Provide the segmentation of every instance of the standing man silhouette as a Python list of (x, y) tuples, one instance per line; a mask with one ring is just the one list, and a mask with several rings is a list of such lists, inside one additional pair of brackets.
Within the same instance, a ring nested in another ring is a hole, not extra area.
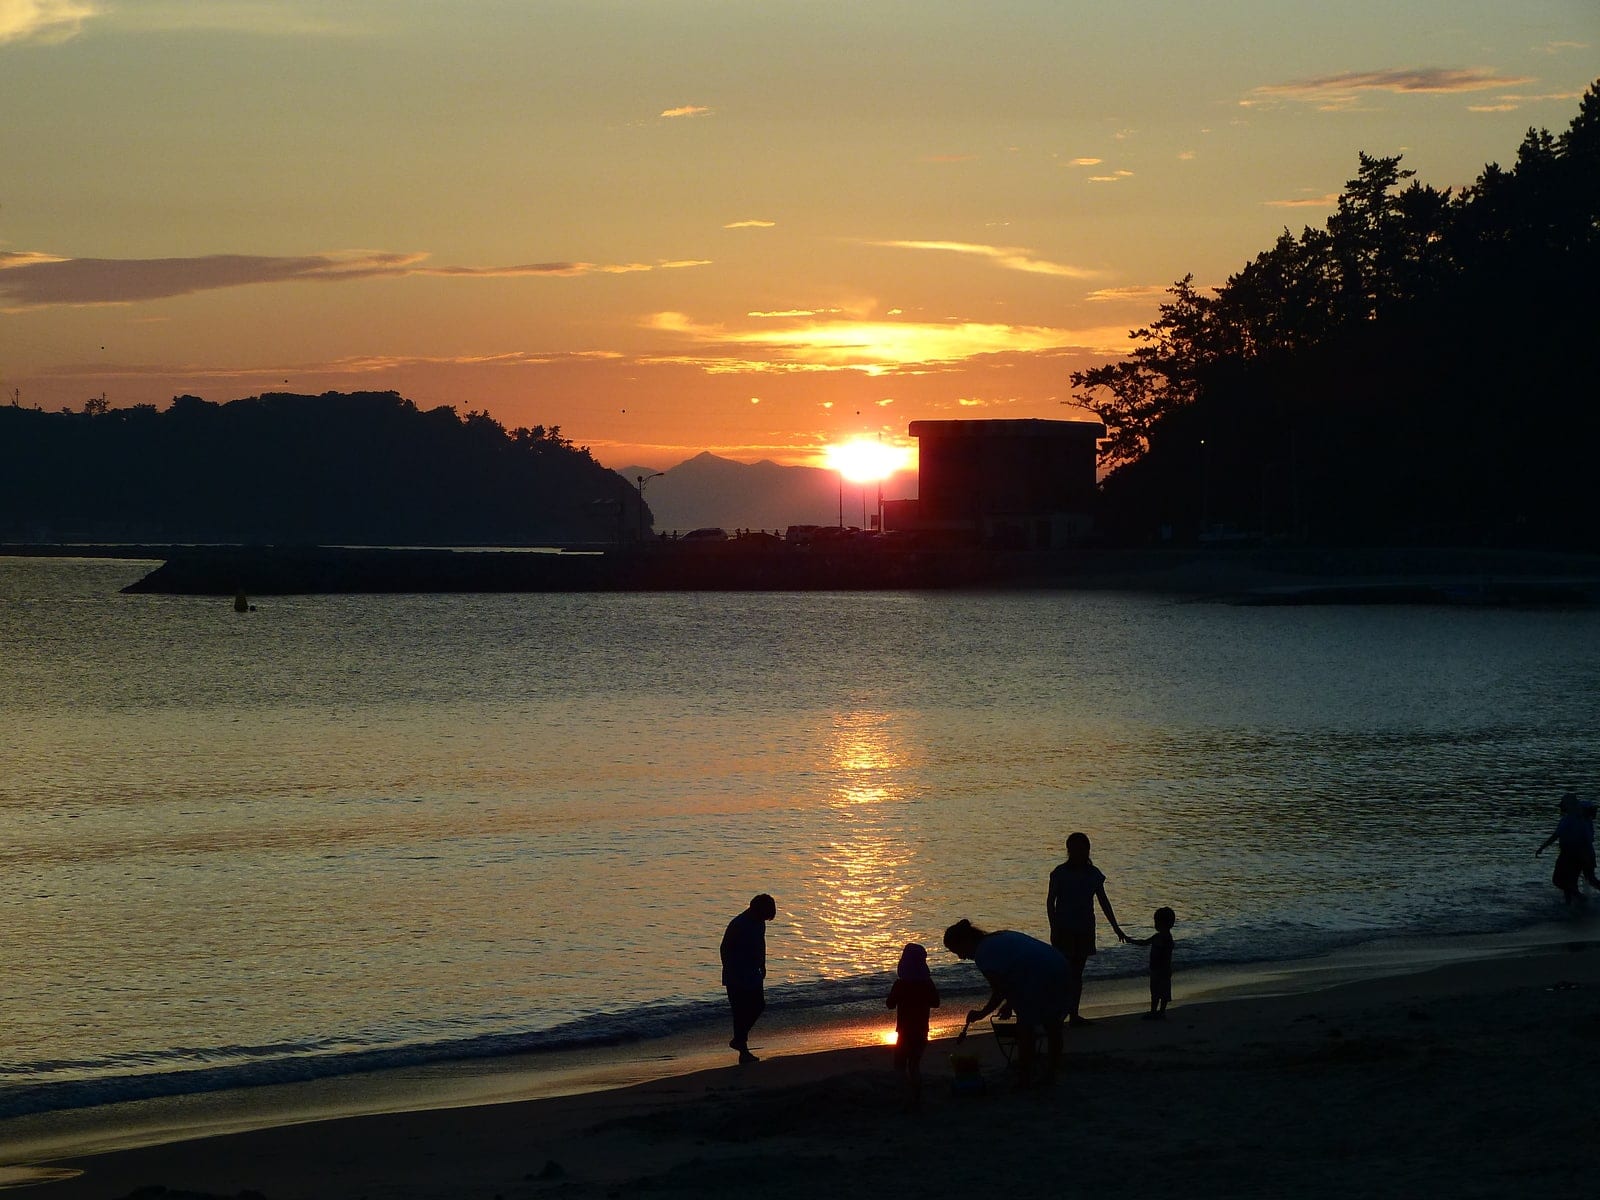
[(764, 1010), (765, 946), (765, 923), (773, 920), (776, 914), (775, 900), (764, 892), (754, 897), (746, 910), (731, 920), (720, 944), (723, 984), (727, 991), (733, 1026), (733, 1037), (728, 1045), (738, 1052), (740, 1065), (760, 1061), (748, 1049), (748, 1033)]

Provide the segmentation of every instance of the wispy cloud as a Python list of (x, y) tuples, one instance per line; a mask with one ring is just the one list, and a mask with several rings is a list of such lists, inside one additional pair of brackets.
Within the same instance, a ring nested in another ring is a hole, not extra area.
[(573, 277), (594, 274), (622, 274), (707, 265), (708, 260), (667, 260), (654, 263), (609, 264), (563, 261), (486, 267), (424, 266), (425, 253), (361, 252), (299, 256), (220, 255), (161, 259), (71, 259), (33, 252), (0, 252), (0, 302), (21, 308), (68, 305), (121, 304), (175, 297), (219, 289), (260, 284), (349, 281), (385, 277), (426, 276), (451, 277)]
[(1566, 102), (1580, 98), (1584, 93), (1580, 90), (1575, 90), (1537, 94), (1526, 94), (1510, 93), (1501, 95), (1495, 98), (1495, 103), (1480, 105), (1469, 105), (1467, 110), (1475, 112), (1500, 112), (1513, 111), (1527, 104), (1550, 102)]
[(745, 315), (752, 318), (764, 318), (787, 319), (838, 314), (846, 310), (838, 308), (826, 308), (822, 309), (798, 309), (767, 311), (748, 311)]
[(704, 116), (711, 114), (713, 110), (707, 106), (697, 105), (684, 105), (666, 109), (660, 112), (659, 117), (667, 119)]
[(779, 329), (735, 329), (697, 322), (682, 312), (659, 312), (648, 318), (648, 328), (691, 342), (696, 352), (650, 358), (646, 361), (694, 365), (709, 373), (755, 372), (856, 371), (868, 374), (917, 373), (945, 368), (983, 355), (1067, 353), (1073, 351), (1114, 354), (1127, 350), (1127, 331), (1121, 327), (1069, 330), (1049, 327), (960, 321), (916, 322), (799, 319)]
[(348, 36), (364, 32), (340, 6), (299, 0), (205, 0), (204, 4), (186, 0), (141, 0), (137, 3), (123, 3), (106, 10), (107, 21), (126, 29), (166, 32), (221, 32), (272, 37), (307, 37)]
[(65, 41), (80, 32), (84, 22), (101, 13), (101, 6), (88, 0), (0, 0), (0, 44), (16, 41), (36, 41), (50, 43)]
[(87, 381), (105, 379), (160, 377), (196, 379), (272, 381), (340, 376), (363, 376), (424, 367), (489, 368), (544, 366), (570, 362), (623, 360), (626, 356), (616, 351), (588, 351), (554, 352), (513, 351), (490, 354), (426, 356), (420, 355), (355, 355), (314, 362), (231, 364), (160, 363), (156, 364), (67, 364), (47, 372), (52, 377)]
[(1079, 157), (1070, 160), (1069, 165), (1083, 167), (1096, 166), (1102, 163), (1103, 159), (1096, 157)]
[(948, 241), (888, 240), (884, 241), (871, 241), (866, 244), (892, 248), (953, 253), (986, 259), (1006, 269), (1029, 273), (1071, 278), (1095, 278), (1102, 272), (1035, 258), (1029, 249)]
[(1265, 206), (1287, 208), (1331, 208), (1337, 205), (1339, 197), (1337, 193), (1328, 193), (1320, 195), (1295, 198), (1270, 200), (1262, 202)]
[(709, 265), (711, 260), (665, 260), (652, 263), (640, 263), (603, 264), (587, 262), (548, 262), (486, 267), (434, 267), (418, 266), (398, 273), (413, 275), (451, 277), (501, 277), (540, 276), (568, 278), (594, 274), (629, 274)]
[(1353, 71), (1257, 87), (1239, 102), (1241, 106), (1252, 107), (1282, 101), (1308, 103), (1326, 112), (1352, 109), (1364, 93), (1383, 92), (1398, 94), (1460, 94), (1517, 86), (1532, 81), (1531, 77), (1507, 75), (1488, 67), (1451, 68), (1428, 67), (1371, 71)]
[(776, 222), (763, 219), (745, 219), (724, 224), (723, 229), (770, 228), (775, 227)]
[(0, 42), (31, 40), (48, 43), (60, 42), (77, 35), (92, 18), (123, 31), (168, 33), (221, 32), (270, 37), (349, 36), (363, 31), (335, 6), (291, 0), (205, 0), (204, 4), (187, 0), (141, 0), (137, 3), (106, 4), (98, 0), (0, 0)]
[(1087, 294), (1085, 299), (1091, 302), (1110, 302), (1142, 300), (1164, 296), (1168, 289), (1161, 285), (1131, 285), (1122, 287), (1098, 289)]
[(1118, 169), (1109, 174), (1093, 175), (1088, 177), (1088, 182), (1103, 183), (1116, 183), (1133, 176), (1134, 172), (1127, 169)]

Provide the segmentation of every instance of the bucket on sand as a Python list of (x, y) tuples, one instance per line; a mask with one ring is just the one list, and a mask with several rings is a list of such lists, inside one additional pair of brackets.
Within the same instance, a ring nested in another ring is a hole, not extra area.
[(979, 1058), (975, 1053), (956, 1051), (949, 1055), (952, 1070), (951, 1089), (954, 1094), (970, 1094), (982, 1092), (985, 1086)]
[(956, 1047), (949, 1056), (952, 1071), (951, 1090), (956, 1095), (980, 1093), (985, 1089), (979, 1056), (971, 1051), (962, 1049), (970, 1024), (970, 1017), (956, 1040)]

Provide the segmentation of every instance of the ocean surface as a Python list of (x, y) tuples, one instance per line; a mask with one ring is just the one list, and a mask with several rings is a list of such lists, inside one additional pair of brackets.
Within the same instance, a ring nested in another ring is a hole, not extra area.
[[(1401, 607), (1243, 608), (1142, 595), (1058, 592), (263, 597), (244, 615), (226, 599), (119, 595), (153, 563), (0, 558), (0, 1118), (133, 1099), (703, 1032), (714, 1045), (726, 1036), (716, 950), (724, 925), (758, 891), (775, 895), (780, 916), (769, 928), (769, 1001), (789, 1009), (879, 1005), (903, 942), (924, 941), (946, 987), (976, 980), (939, 947), (941, 929), (958, 918), (1045, 935), (1045, 881), (1072, 830), (1088, 832), (1120, 921), (1144, 935), (1157, 905), (1176, 909), (1179, 967), (1285, 959), (1385, 936), (1503, 931), (1558, 915), (1559, 898), (1533, 849), (1554, 827), (1559, 792), (1594, 793), (1600, 774), (1600, 612)], [(1120, 947), (1104, 924), (1090, 976), (1139, 974), (1144, 953)]]

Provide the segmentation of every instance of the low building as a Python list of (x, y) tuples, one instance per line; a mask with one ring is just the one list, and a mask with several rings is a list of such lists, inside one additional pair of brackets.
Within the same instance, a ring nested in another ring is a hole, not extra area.
[(885, 503), (885, 528), (942, 533), (996, 547), (1039, 550), (1056, 549), (1081, 540), (1091, 532), (1097, 479), (1097, 447), (1106, 430), (1101, 422), (1033, 419), (915, 420), (907, 432), (919, 442), (919, 500)]

